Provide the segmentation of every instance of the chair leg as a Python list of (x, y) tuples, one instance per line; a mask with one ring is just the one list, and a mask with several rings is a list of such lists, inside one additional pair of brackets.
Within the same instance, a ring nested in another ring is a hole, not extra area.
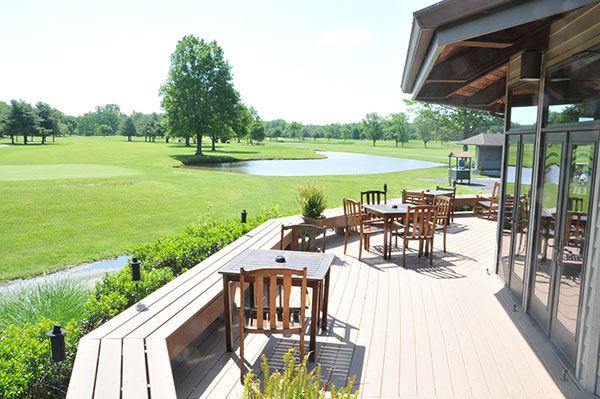
[(360, 233), (359, 246), (359, 254), (358, 259), (361, 260), (362, 254), (363, 244), (363, 240), (364, 238), (362, 233)]
[(402, 266), (405, 267), (405, 264), (406, 250), (408, 242), (405, 240), (403, 240), (403, 251)]
[(243, 385), (245, 372), (244, 355), (244, 334), (243, 332), (240, 336), (239, 356), (240, 360), (240, 381)]
[(348, 229), (346, 227), (344, 235), (344, 255), (346, 254), (347, 250), (348, 237), (349, 233)]
[(447, 229), (447, 226), (444, 226), (443, 237), (443, 247), (444, 253), (447, 253), (446, 246)]
[(434, 265), (433, 264), (433, 254), (434, 250), (433, 246), (434, 242), (434, 236), (433, 234), (430, 240), (430, 247), (429, 252), (430, 262), (430, 266)]

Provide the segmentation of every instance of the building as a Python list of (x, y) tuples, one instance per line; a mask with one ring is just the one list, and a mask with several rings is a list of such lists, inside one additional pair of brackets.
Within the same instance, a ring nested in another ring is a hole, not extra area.
[(600, 188), (598, 154), (600, 128), (600, 2), (587, 0), (446, 0), (415, 13), (401, 88), (418, 100), (484, 110), (505, 115), (502, 167), (502, 197), (498, 225), (497, 272), (512, 292), (516, 302), (542, 330), (567, 369), (584, 390), (600, 394), (599, 344), (600, 339), (600, 212), (597, 205)]
[(480, 174), (498, 178), (500, 176), (502, 161), (502, 154), (504, 142), (504, 136), (500, 134), (495, 134), (483, 133), (458, 142), (458, 144), (464, 145), (467, 151), (470, 144), (476, 148), (473, 169), (478, 170)]

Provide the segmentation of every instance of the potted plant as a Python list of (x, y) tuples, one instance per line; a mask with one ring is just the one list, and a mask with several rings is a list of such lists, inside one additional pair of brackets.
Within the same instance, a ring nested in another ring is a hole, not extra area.
[(323, 186), (312, 184), (307, 184), (299, 188), (297, 199), (303, 219), (307, 223), (321, 226), (323, 223), (324, 217), (321, 213), (327, 208), (327, 200), (325, 195)]

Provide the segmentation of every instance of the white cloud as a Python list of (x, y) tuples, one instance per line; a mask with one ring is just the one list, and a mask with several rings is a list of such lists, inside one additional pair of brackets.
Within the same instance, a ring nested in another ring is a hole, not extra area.
[(369, 32), (363, 29), (358, 29), (348, 28), (346, 29), (338, 29), (326, 31), (320, 34), (319, 41), (322, 45), (336, 47), (347, 47), (364, 44), (370, 41), (370, 36)]

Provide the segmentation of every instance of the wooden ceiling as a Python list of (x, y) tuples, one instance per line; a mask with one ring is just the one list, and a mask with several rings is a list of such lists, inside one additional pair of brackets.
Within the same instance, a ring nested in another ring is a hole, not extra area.
[(416, 98), (423, 101), (486, 110), (496, 113), (503, 114), (505, 101), (506, 79), (510, 57), (526, 49), (544, 49), (547, 43), (549, 19), (543, 19), (490, 34), (455, 43), (444, 48), (435, 63)]

